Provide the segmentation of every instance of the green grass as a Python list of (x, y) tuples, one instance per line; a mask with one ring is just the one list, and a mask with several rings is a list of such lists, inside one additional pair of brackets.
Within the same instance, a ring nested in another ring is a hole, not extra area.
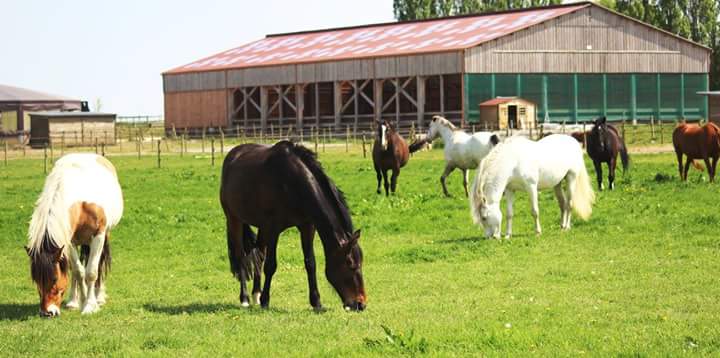
[(672, 154), (635, 156), (631, 173), (618, 181), (615, 192), (602, 192), (589, 222), (575, 221), (571, 232), (559, 231), (559, 211), (552, 192), (541, 192), (542, 237), (535, 237), (525, 193), (516, 200), (515, 235), (511, 241), (485, 240), (471, 222), (458, 173), (448, 179), (454, 198), (443, 198), (438, 180), (443, 167), (441, 151), (416, 153), (399, 177), (399, 194), (389, 198), (375, 194), (375, 176), (371, 161), (356, 153), (322, 152), (321, 161), (339, 186), (346, 192), (356, 226), (362, 230), (368, 309), (361, 313), (347, 313), (323, 276), (324, 262), (318, 242), (320, 292), (327, 311), (318, 315), (310, 310), (303, 261), (296, 230), (287, 230), (279, 244), (279, 268), (274, 280), (270, 310), (239, 308), (238, 286), (228, 270), (223, 217), (218, 201), (219, 166), (210, 167), (207, 156), (165, 157), (163, 169), (156, 169), (153, 158), (114, 157), (125, 196), (125, 217), (113, 233), (113, 268), (108, 281), (109, 304), (92, 317), (65, 310), (59, 319), (48, 320), (37, 317), (38, 300), (23, 247), (29, 218), (44, 180), (42, 160), (11, 160), (8, 167), (0, 167), (0, 346), (2, 356), (79, 354), (84, 355), (224, 356), (337, 355), (393, 355), (402, 354), (523, 356), (534, 353), (546, 356), (595, 355), (675, 355), (692, 352), (708, 355), (720, 352), (720, 284), (718, 186), (709, 184), (694, 170), (688, 183), (679, 183)]

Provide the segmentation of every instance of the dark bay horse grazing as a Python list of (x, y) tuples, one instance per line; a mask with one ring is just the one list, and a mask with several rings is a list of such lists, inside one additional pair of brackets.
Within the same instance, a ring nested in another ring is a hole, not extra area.
[[(400, 169), (406, 165), (409, 159), (409, 154), (422, 148), (426, 144), (423, 142), (417, 142), (410, 148), (402, 137), (393, 126), (387, 121), (378, 122), (373, 147), (373, 160), (377, 178), (377, 193), (381, 194), (381, 182), (384, 182), (385, 195), (389, 195), (389, 189), (395, 194), (397, 183), (397, 178), (400, 173)], [(390, 185), (388, 182), (388, 171), (392, 171), (391, 180)]]
[(615, 170), (617, 163), (617, 157), (619, 153), (624, 173), (628, 169), (629, 163), (629, 157), (624, 140), (619, 134), (616, 128), (606, 122), (606, 117), (600, 117), (594, 121), (594, 126), (589, 132), (586, 137), (587, 146), (586, 150), (593, 162), (595, 168), (597, 181), (599, 190), (603, 190), (602, 169), (602, 163), (607, 163), (608, 167), (608, 174), (609, 190), (614, 189)]
[[(713, 183), (718, 159), (720, 152), (720, 128), (711, 122), (701, 127), (694, 124), (680, 123), (673, 132), (673, 145), (677, 156), (679, 175), (682, 180), (686, 181), (690, 163), (694, 164), (694, 159), (702, 159), (708, 169), (710, 180)], [(683, 154), (687, 156), (687, 160), (683, 169)]]
[[(245, 283), (252, 270), (253, 276), (253, 300), (265, 308), (269, 306), (271, 282), (277, 267), (276, 251), (279, 235), (288, 228), (297, 227), (300, 233), (309, 288), (310, 305), (317, 310), (322, 308), (317, 284), (313, 240), (317, 229), (324, 249), (326, 264), (325, 273), (328, 280), (339, 295), (346, 309), (363, 310), (367, 304), (362, 273), (363, 254), (358, 243), (360, 231), (354, 231), (350, 213), (342, 193), (324, 172), (314, 153), (303, 147), (284, 140), (273, 146), (246, 144), (235, 147), (227, 155), (223, 163), (220, 199), (226, 217), (228, 252), (231, 270), (240, 283), (240, 301), (243, 306), (250, 305)], [(260, 290), (260, 270), (264, 260), (264, 289)], [(256, 237), (250, 225), (259, 228)]]

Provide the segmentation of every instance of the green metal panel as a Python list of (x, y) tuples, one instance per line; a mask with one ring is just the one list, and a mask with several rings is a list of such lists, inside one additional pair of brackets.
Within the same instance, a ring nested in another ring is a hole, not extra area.
[(698, 91), (707, 90), (708, 78), (706, 74), (607, 74), (466, 74), (464, 81), (465, 87), (466, 119), (470, 122), (477, 122), (479, 118), (478, 104), (489, 99), (499, 96), (519, 96), (537, 104), (537, 117), (541, 122), (546, 118), (554, 122), (590, 121), (599, 116), (605, 115), (611, 120), (630, 119), (634, 116), (642, 121), (652, 117), (670, 120), (679, 119), (684, 114), (687, 119), (707, 118), (707, 101), (705, 97), (697, 95)]

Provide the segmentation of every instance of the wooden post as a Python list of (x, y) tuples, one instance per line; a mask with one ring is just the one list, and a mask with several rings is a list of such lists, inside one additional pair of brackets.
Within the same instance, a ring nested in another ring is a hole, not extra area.
[(346, 153), (349, 152), (349, 147), (350, 131), (350, 127), (348, 124), (346, 127)]
[(274, 124), (272, 123), (270, 123), (270, 134), (271, 142), (275, 137)]
[(48, 160), (47, 153), (47, 146), (44, 146), (44, 173), (47, 174), (47, 158)]
[(533, 125), (531, 125), (528, 127), (529, 131), (529, 138), (530, 140), (534, 140), (533, 135)]
[(101, 146), (101, 154), (104, 158), (106, 156), (105, 145), (105, 143), (102, 143)]
[(660, 144), (663, 144), (663, 123), (662, 119), (659, 118), (659, 124), (660, 140)]
[(236, 127), (236, 135), (238, 142), (238, 144), (240, 144), (242, 143), (241, 138), (240, 127), (238, 124)]
[(632, 143), (635, 143), (637, 139), (637, 122), (635, 121), (633, 121), (633, 126), (632, 124), (633, 130), (633, 138)]
[(566, 122), (567, 121), (563, 120), (562, 125), (562, 132), (563, 134), (566, 133)]
[(587, 148), (586, 128), (586, 124), (584, 121), (582, 125), (583, 143), (583, 148)]
[(201, 144), (202, 152), (204, 155), (205, 151), (205, 147), (206, 133), (206, 129), (204, 126), (202, 129), (201, 140)]
[(366, 158), (366, 137), (364, 133), (363, 132), (362, 138), (362, 142), (363, 158)]
[[(95, 150), (95, 154), (99, 154), (98, 149), (98, 143), (97, 138), (94, 138), (94, 144)], [(51, 147), (51, 154), (52, 152), (52, 145)], [(51, 156), (52, 158), (52, 153)]]
[(8, 153), (8, 146), (7, 141), (2, 142), (4, 143), (4, 164), (7, 168), (8, 162), (8, 156), (7, 151)]
[(65, 140), (65, 133), (64, 130), (61, 134), (61, 156), (65, 155), (64, 154)]
[(52, 143), (52, 141), (49, 142), (50, 152), (50, 161), (53, 162), (54, 160), (54, 149)]
[(341, 130), (340, 123), (341, 125), (342, 107), (343, 103), (342, 102), (342, 81), (334, 81), (333, 84), (334, 111), (334, 125), (335, 131)]
[(650, 117), (651, 133), (651, 140), (654, 141), (655, 139), (655, 134), (654, 117), (652, 116)]
[(214, 166), (215, 164), (215, 154), (214, 137), (211, 137), (211, 165)]
[(141, 159), (141, 141), (140, 143), (139, 138), (138, 136), (138, 141), (136, 146), (137, 148), (137, 153), (138, 159)]
[(318, 128), (314, 126), (313, 126), (311, 130), (312, 131), (311, 136), (312, 136), (314, 141), (314, 145), (315, 153), (319, 152), (318, 151), (318, 143), (319, 137)]
[(219, 128), (220, 136), (220, 154), (223, 155), (224, 153), (224, 133), (222, 129), (223, 128)]
[(625, 123), (625, 119), (623, 117), (621, 124), (621, 131), (623, 139), (624, 140), (626, 140)]
[(417, 125), (418, 129), (422, 129), (424, 126), (424, 114), (426, 98), (426, 78), (422, 76), (416, 76), (416, 90), (417, 96), (416, 100), (417, 106)]
[(326, 144), (328, 137), (328, 130), (326, 127), (324, 130), (323, 147), (323, 152), (327, 151), (326, 150)]
[(161, 140), (157, 140), (157, 165), (158, 169), (161, 168)]
[(184, 135), (181, 135), (180, 140), (180, 156), (183, 157), (184, 155)]

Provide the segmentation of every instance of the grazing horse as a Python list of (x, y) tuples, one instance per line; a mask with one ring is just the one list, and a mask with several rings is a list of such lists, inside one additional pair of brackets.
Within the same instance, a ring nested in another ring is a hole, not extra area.
[(492, 148), (500, 142), (499, 137), (491, 132), (476, 132), (471, 135), (458, 128), (446, 119), (440, 116), (433, 116), (427, 136), (428, 140), (433, 140), (439, 136), (443, 138), (446, 165), (445, 169), (440, 179), (445, 196), (450, 196), (446, 187), (446, 179), (454, 169), (460, 169), (463, 173), (463, 184), (466, 196), (468, 196), (468, 173), (469, 169), (475, 169)]
[(586, 150), (589, 156), (593, 161), (599, 190), (603, 190), (602, 169), (602, 163), (607, 163), (608, 167), (608, 174), (609, 190), (614, 189), (615, 172), (617, 161), (617, 155), (620, 154), (623, 169), (623, 173), (628, 169), (629, 163), (629, 155), (624, 140), (618, 133), (617, 129), (613, 126), (606, 123), (606, 117), (600, 117), (594, 121), (593, 127), (586, 138), (587, 146)]
[[(363, 255), (359, 245), (360, 231), (354, 231), (350, 213), (342, 193), (324, 172), (314, 153), (303, 147), (287, 141), (282, 141), (272, 146), (247, 144), (234, 147), (227, 155), (223, 163), (220, 199), (226, 217), (228, 253), (231, 270), (240, 283), (240, 301), (242, 306), (249, 306), (249, 299), (245, 285), (249, 275), (253, 270), (253, 301), (265, 308), (269, 306), (271, 282), (277, 267), (276, 253), (279, 235), (288, 228), (297, 227), (300, 233), (306, 271), (308, 280), (310, 305), (318, 311), (322, 308), (316, 277), (313, 241), (317, 229), (324, 249), (326, 265), (325, 272), (327, 279), (339, 295), (346, 309), (363, 310), (366, 305), (366, 296), (363, 282), (362, 267)], [(260, 291), (260, 269), (264, 261), (265, 287)], [(253, 232), (250, 225), (258, 228), (257, 237)]]
[[(576, 140), (566, 135), (551, 135), (535, 142), (523, 137), (514, 137), (496, 146), (482, 162), (472, 187), (472, 194), (470, 198), (470, 208), (474, 223), (484, 226), (486, 237), (499, 238), (502, 215), (500, 208), (501, 196), (505, 195), (507, 206), (507, 228), (506, 237), (510, 238), (512, 234), (513, 202), (515, 191), (526, 190), (529, 194), (537, 234), (541, 233), (538, 202), (538, 190), (554, 188), (561, 211), (561, 229), (566, 230), (570, 229), (571, 221), (571, 207), (584, 221), (591, 215), (594, 195), (584, 163), (582, 149)], [(567, 188), (563, 188), (563, 181), (567, 182)]]
[[(678, 168), (680, 177), (683, 181), (687, 181), (687, 174), (691, 163), (699, 167), (698, 165), (694, 163), (694, 159), (702, 159), (708, 169), (710, 182), (714, 182), (717, 162), (720, 155), (720, 128), (713, 123), (708, 123), (701, 127), (694, 124), (681, 123), (673, 130), (673, 144), (676, 154), (678, 162)], [(687, 160), (683, 169), (683, 154), (687, 156)]]
[(68, 266), (72, 269), (70, 294), (71, 300), (65, 305), (70, 309), (82, 308), (82, 314), (95, 313), (105, 301), (104, 279), (111, 261), (109, 241), (111, 228), (118, 224), (123, 212), (123, 197), (114, 166), (102, 156), (82, 153), (65, 155), (57, 161), (47, 179), (31, 219), (26, 249), (31, 261), (31, 275), (36, 285), (41, 300), (40, 316), (51, 317), (60, 315), (60, 308), (68, 283)]
[[(397, 182), (397, 178), (400, 173), (400, 169), (406, 165), (409, 159), (409, 154), (422, 148), (424, 143), (421, 141), (414, 143), (412, 147), (408, 147), (406, 142), (393, 126), (386, 120), (381, 122), (377, 121), (377, 126), (375, 138), (373, 146), (373, 161), (377, 179), (377, 193), (381, 195), (381, 182), (383, 182), (386, 195), (389, 195), (389, 189), (394, 194), (396, 190)], [(391, 183), (388, 183), (388, 171), (392, 170)]]

